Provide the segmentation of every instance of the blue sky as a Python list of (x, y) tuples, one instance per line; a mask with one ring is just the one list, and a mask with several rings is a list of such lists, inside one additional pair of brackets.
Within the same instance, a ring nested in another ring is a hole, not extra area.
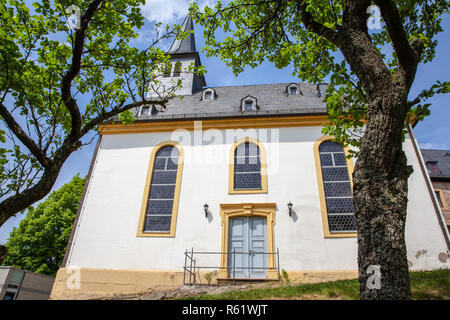
[[(196, 45), (199, 52), (202, 64), (206, 67), (207, 73), (205, 77), (208, 87), (236, 85), (245, 85), (269, 83), (280, 83), (299, 82), (298, 78), (291, 75), (292, 69), (288, 68), (282, 70), (276, 69), (271, 63), (265, 63), (254, 69), (249, 68), (236, 78), (219, 58), (208, 58), (200, 51), (204, 44), (202, 37), (202, 30), (199, 26), (195, 26)], [(413, 129), (421, 148), (436, 149), (450, 149), (450, 120), (449, 95), (437, 95), (428, 101), (432, 103), (431, 115)], [(439, 42), (436, 58), (430, 63), (419, 66), (414, 84), (411, 91), (410, 98), (417, 96), (423, 89), (428, 88), (437, 80), (449, 81), (450, 62), (450, 16), (446, 15), (443, 20), (443, 31), (437, 38)], [(188, 0), (150, 0), (145, 6), (143, 12), (147, 18), (149, 26), (142, 31), (137, 42), (143, 45), (153, 39), (153, 30), (149, 25), (156, 20), (166, 23), (176, 23), (181, 24), (186, 13)], [(64, 165), (53, 189), (55, 190), (70, 181), (72, 177), (78, 173), (83, 177), (87, 174), (95, 146), (95, 140), (91, 145), (87, 146), (71, 155)], [(0, 229), (0, 244), (5, 243), (12, 229), (18, 225), (24, 214), (20, 214), (6, 222)], [(167, 50), (170, 43), (166, 43), (163, 48)], [(213, 3), (205, 0), (201, 3)]]

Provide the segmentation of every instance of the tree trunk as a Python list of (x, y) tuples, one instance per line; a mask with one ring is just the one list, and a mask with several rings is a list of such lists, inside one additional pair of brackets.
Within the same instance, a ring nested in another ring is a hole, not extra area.
[(407, 205), (407, 180), (412, 171), (407, 165), (407, 160), (402, 148), (402, 131), (406, 114), (406, 97), (402, 94), (389, 93), (386, 88), (376, 101), (369, 107), (367, 127), (363, 138), (359, 156), (357, 160), (353, 179), (355, 211), (358, 235), (358, 258), (360, 293), (360, 299), (411, 299), (405, 236), (405, 228)]

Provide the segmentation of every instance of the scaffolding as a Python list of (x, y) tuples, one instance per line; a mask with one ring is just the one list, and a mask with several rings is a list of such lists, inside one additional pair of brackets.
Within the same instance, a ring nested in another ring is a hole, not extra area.
[[(228, 252), (218, 252), (198, 251), (194, 251), (194, 247), (190, 251), (188, 250), (185, 251), (185, 261), (183, 269), (184, 270), (183, 279), (183, 285), (196, 285), (196, 271), (199, 271), (201, 269), (227, 269), (228, 274), (234, 286), (235, 280), (242, 280), (240, 279), (236, 279), (236, 267), (235, 265), (236, 261), (236, 255), (243, 254), (253, 255), (254, 254), (271, 255), (275, 255), (276, 267), (271, 267), (251, 266), (245, 267), (241, 266), (237, 267), (237, 269), (262, 270), (277, 270), (278, 282), (280, 279), (279, 249), (275, 252), (257, 252), (249, 250), (248, 252), (240, 252), (235, 250)], [(233, 256), (233, 266), (197, 266), (197, 259), (194, 255), (224, 255)], [(256, 280), (262, 280), (260, 279), (253, 279)], [(187, 274), (188, 276), (188, 282), (187, 279)], [(245, 279), (248, 280), (253, 280), (251, 279)]]

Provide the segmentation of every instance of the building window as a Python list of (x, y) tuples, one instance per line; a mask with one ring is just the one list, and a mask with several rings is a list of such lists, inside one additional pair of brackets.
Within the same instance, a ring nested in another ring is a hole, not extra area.
[(253, 105), (253, 101), (251, 100), (246, 100), (245, 103), (245, 109), (243, 110), (248, 111), (250, 111), (254, 109)]
[(182, 66), (180, 61), (177, 61), (175, 64), (174, 72), (174, 76), (180, 76), (181, 72), (181, 68)]
[(229, 193), (267, 193), (267, 181), (266, 164), (265, 151), (263, 145), (257, 141), (249, 138), (245, 138), (234, 144), (232, 148), (232, 152), (230, 162), (230, 170)]
[(174, 236), (177, 216), (179, 192), (180, 193), (181, 175), (183, 160), (183, 155), (181, 147), (175, 142), (170, 141), (155, 147), (152, 153), (146, 183), (139, 225), (138, 236)]
[(439, 190), (435, 190), (435, 194), (438, 201), (440, 207), (444, 209), (447, 209), (447, 203), (446, 203), (443, 191), (438, 189)]
[(8, 291), (5, 293), (4, 300), (14, 300), (15, 296), (15, 292), (10, 292)]
[(334, 237), (355, 236), (356, 228), (356, 223), (354, 213), (352, 187), (351, 174), (353, 170), (353, 163), (351, 159), (347, 159), (345, 150), (337, 143), (330, 141), (333, 137), (325, 137), (316, 142), (315, 147), (316, 165), (321, 203), (322, 218), (324, 226), (324, 233), (326, 237)]
[(251, 96), (247, 96), (241, 100), (241, 110), (242, 112), (247, 111), (256, 111), (257, 109), (257, 102), (256, 98)]
[(164, 77), (170, 77), (172, 68), (172, 64), (171, 63), (167, 63), (165, 66), (164, 75)]
[(141, 111), (140, 114), (141, 116), (145, 116), (150, 114), (150, 107), (149, 105), (145, 105), (141, 107)]
[(212, 99), (211, 100), (215, 98), (215, 93), (214, 89), (208, 88), (203, 91), (203, 95), (202, 99), (204, 100), (208, 100)]
[(294, 83), (291, 83), (286, 86), (286, 91), (288, 96), (293, 95), (297, 95), (302, 94), (300, 90), (300, 86), (298, 84)]

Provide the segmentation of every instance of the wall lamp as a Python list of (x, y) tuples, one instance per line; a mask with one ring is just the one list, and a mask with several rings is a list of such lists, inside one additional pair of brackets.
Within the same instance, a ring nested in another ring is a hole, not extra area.
[(290, 202), (287, 204), (289, 211), (289, 215), (291, 218), (293, 204)]
[(203, 206), (204, 208), (205, 216), (206, 218), (208, 214), (208, 210), (209, 206), (206, 202)]

